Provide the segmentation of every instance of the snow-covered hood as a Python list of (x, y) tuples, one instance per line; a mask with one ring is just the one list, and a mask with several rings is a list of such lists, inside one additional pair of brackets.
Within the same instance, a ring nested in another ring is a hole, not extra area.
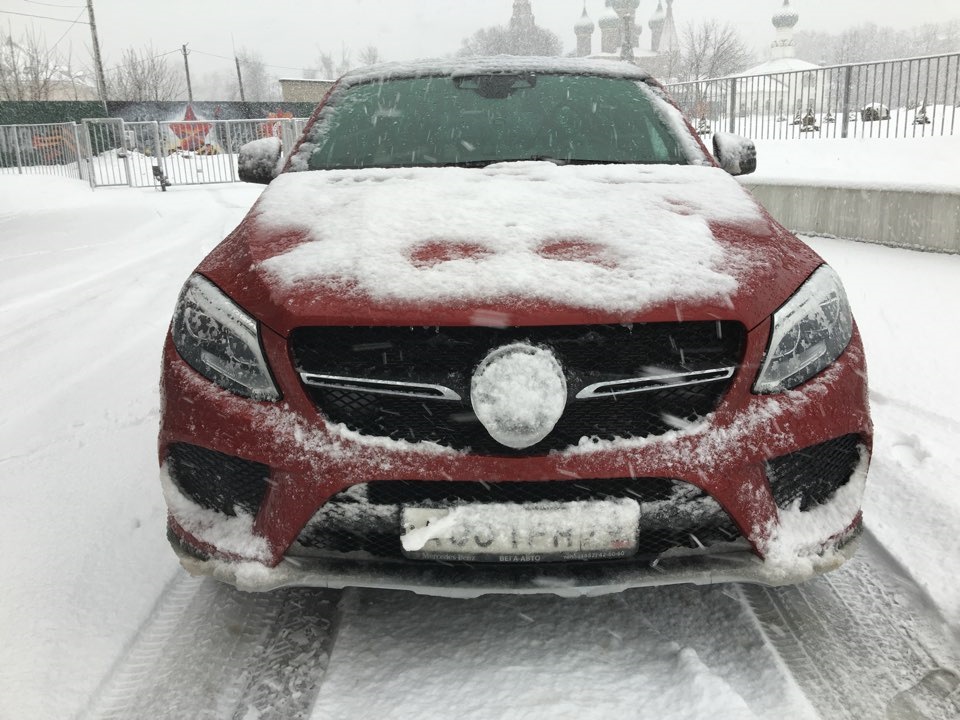
[(820, 261), (813, 253), (774, 223), (738, 183), (714, 167), (613, 165), (561, 166), (545, 162), (495, 164), (482, 169), (448, 168), (377, 169), (288, 173), (275, 179), (237, 230), (199, 268), (262, 321), (284, 334), (295, 326), (315, 324), (537, 324), (714, 318), (740, 319), (751, 328), (778, 306)]

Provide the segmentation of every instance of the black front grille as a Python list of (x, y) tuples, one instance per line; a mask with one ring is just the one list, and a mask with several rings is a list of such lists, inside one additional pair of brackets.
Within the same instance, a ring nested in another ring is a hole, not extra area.
[(270, 470), (268, 466), (189, 444), (179, 443), (169, 446), (167, 458), (167, 467), (171, 477), (182, 492), (202, 507), (232, 516), (236, 515), (237, 508), (253, 515), (258, 512), (268, 486)]
[(849, 481), (860, 460), (860, 437), (852, 433), (767, 462), (767, 475), (775, 501), (780, 508), (788, 508), (799, 499), (801, 512), (823, 504), (841, 487)]
[(623, 479), (569, 480), (534, 482), (420, 481), (379, 481), (354, 486), (335, 495), (315, 515), (301, 533), (288, 554), (295, 556), (384, 560), (423, 564), (437, 561), (405, 559), (401, 544), (401, 514), (404, 506), (439, 508), (451, 508), (467, 504), (506, 503), (524, 504), (631, 498), (641, 503), (638, 554), (621, 562), (647, 562), (670, 550), (701, 551), (721, 543), (731, 543), (741, 538), (737, 528), (718, 504), (704, 492), (689, 484), (662, 478), (627, 478)]
[[(623, 325), (497, 328), (473, 327), (344, 327), (302, 328), (293, 332), (290, 343), (297, 371), (323, 375), (438, 385), (454, 390), (464, 400), (457, 402), (401, 397), (304, 385), (317, 407), (330, 420), (364, 434), (413, 441), (427, 441), (480, 454), (501, 455), (538, 455), (575, 445), (583, 438), (605, 439), (656, 436), (676, 427), (677, 423), (694, 420), (714, 410), (731, 382), (727, 379), (682, 387), (664, 388), (631, 395), (578, 400), (575, 395), (589, 385), (657, 374), (690, 372), (737, 366), (741, 359), (746, 335), (742, 325), (735, 322), (693, 322)], [(533, 447), (514, 451), (493, 440), (476, 417), (469, 402), (471, 378), (476, 367), (492, 349), (517, 341), (551, 348), (565, 370), (569, 395), (566, 411), (548, 437)]]

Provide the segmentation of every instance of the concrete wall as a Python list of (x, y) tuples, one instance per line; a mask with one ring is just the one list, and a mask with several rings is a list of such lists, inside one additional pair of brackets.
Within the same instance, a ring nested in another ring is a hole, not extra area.
[(323, 99), (329, 89), (334, 85), (334, 81), (297, 79), (280, 79), (281, 92), (283, 100), (287, 102), (309, 102), (315, 105)]
[(755, 182), (746, 176), (742, 182), (778, 221), (794, 232), (815, 235), (827, 235), (899, 247), (907, 247), (939, 252), (960, 253), (960, 191), (951, 192), (935, 191), (930, 192), (889, 189), (866, 189), (851, 187), (812, 186)]

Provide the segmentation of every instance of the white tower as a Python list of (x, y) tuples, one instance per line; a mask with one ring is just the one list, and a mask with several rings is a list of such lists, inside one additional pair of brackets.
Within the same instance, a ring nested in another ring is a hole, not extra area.
[(586, 57), (592, 55), (592, 36), (595, 29), (595, 25), (588, 15), (586, 8), (586, 4), (584, 4), (583, 14), (575, 26), (575, 33), (577, 37), (577, 57)]
[(601, 52), (605, 54), (612, 54), (618, 51), (621, 45), (622, 23), (620, 19), (610, 6), (608, 1), (607, 6), (599, 19), (599, 25), (601, 32)]
[(664, 10), (662, 0), (659, 0), (657, 8), (655, 12), (649, 21), (649, 26), (651, 30), (651, 49), (654, 53), (659, 52), (660, 41), (666, 20), (666, 14)]
[(772, 22), (777, 31), (777, 36), (772, 45), (772, 59), (795, 58), (796, 52), (793, 31), (799, 20), (799, 14), (790, 7), (790, 0), (784, 0), (782, 9), (772, 17)]

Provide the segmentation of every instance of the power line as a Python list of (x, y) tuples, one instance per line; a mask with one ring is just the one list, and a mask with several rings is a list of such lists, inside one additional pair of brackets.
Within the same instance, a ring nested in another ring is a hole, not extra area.
[(85, 8), (82, 8), (76, 19), (71, 24), (49, 49), (48, 52), (52, 52), (56, 47), (78, 23), (81, 16), (82, 17), (85, 11)]
[(172, 54), (181, 52), (180, 48), (177, 49), (151, 56), (148, 58), (138, 58), (133, 62), (118, 64), (105, 69), (104, 73), (110, 73), (125, 68), (132, 67), (136, 64), (144, 61), (164, 57)]
[(41, 2), (38, 0), (23, 0), (26, 2), (33, 4), (46, 6), (51, 7), (63, 8), (72, 9), (83, 7), (82, 5), (66, 5), (43, 2)]
[[(224, 56), (194, 49), (190, 51), (203, 55), (221, 59), (231, 62), (234, 62), (234, 58)], [(298, 71), (302, 71), (304, 67), (297, 67), (283, 66), (266, 63), (262, 63), (264, 67)]]
[[(78, 24), (79, 20), (71, 21), (67, 19), (33, 14), (16, 12), (12, 11), (0, 10), (0, 13), (5, 14), (28, 17), (63, 22), (74, 24)], [(89, 25), (89, 22), (83, 21), (81, 24)]]

